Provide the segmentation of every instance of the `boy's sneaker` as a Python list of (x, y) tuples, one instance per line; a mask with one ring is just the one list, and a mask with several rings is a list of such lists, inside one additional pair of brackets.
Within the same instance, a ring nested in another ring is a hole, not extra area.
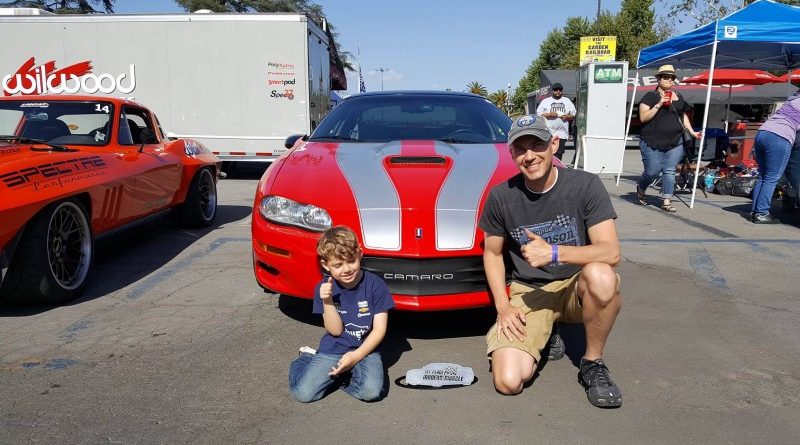
[(603, 408), (615, 408), (622, 406), (622, 393), (618, 386), (613, 382), (608, 369), (602, 359), (592, 361), (582, 358), (580, 364), (578, 376), (579, 381), (586, 391), (587, 397), (592, 405)]
[(560, 337), (559, 328), (559, 324), (554, 324), (552, 333), (548, 341), (548, 361), (554, 361), (559, 360), (563, 358), (565, 354), (565, 345), (562, 338)]
[(301, 355), (304, 353), (310, 355), (315, 355), (317, 351), (314, 349), (308, 346), (303, 346), (299, 348), (299, 350), (298, 354)]

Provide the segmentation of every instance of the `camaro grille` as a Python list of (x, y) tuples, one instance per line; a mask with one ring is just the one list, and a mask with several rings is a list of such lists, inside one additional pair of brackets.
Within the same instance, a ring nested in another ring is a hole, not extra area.
[(393, 294), (421, 296), (486, 291), (487, 287), (485, 275), (481, 257), (426, 259), (415, 259), (372, 257), (364, 257), (361, 264), (362, 268), (384, 279)]

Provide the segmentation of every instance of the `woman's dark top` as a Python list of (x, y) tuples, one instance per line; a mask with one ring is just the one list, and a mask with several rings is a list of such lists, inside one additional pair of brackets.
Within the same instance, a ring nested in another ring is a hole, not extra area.
[[(674, 91), (673, 98), (677, 95), (677, 100), (673, 100), (669, 107), (661, 107), (657, 112), (654, 118), (642, 125), (640, 136), (648, 145), (654, 148), (665, 149), (669, 149), (673, 148), (682, 142), (683, 122), (682, 124), (683, 115), (691, 108), (681, 95)], [(661, 96), (658, 91), (652, 91), (645, 94), (640, 103), (647, 105), (651, 108), (658, 104), (661, 100)]]

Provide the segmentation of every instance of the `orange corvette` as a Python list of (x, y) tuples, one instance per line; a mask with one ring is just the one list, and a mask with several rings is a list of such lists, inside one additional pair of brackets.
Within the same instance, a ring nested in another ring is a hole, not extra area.
[(205, 146), (191, 139), (167, 140), (155, 115), (142, 105), (126, 99), (80, 96), (0, 96), (0, 297), (5, 303), (52, 304), (76, 298), (85, 287), (93, 259), (95, 239), (169, 213), (183, 226), (203, 227), (213, 224), (217, 203), (216, 182), (220, 172), (220, 162)]

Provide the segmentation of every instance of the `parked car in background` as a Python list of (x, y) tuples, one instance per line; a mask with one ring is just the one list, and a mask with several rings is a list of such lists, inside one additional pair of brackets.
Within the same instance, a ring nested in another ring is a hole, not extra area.
[(0, 302), (30, 304), (63, 302), (79, 296), (86, 285), (94, 255), (94, 241), (98, 238), (172, 212), (177, 222), (184, 226), (202, 227), (211, 225), (216, 215), (217, 198), (216, 185), (221, 162), (203, 145), (191, 139), (167, 140), (155, 114), (135, 101), (115, 98), (65, 95), (0, 97), (0, 239)]
[(485, 306), (491, 304), (482, 263), (483, 233), (476, 227), (480, 212), (491, 187), (518, 173), (507, 149), (507, 134), (512, 121), (487, 99), (467, 93), (443, 92), (377, 92), (350, 96), (333, 109), (310, 136), (297, 135), (286, 140), (291, 150), (271, 165), (261, 178), (256, 191), (252, 221), (252, 246), (256, 281), (267, 290), (302, 298), (313, 298), (314, 287), (322, 277), (315, 246), (321, 232), (334, 225), (346, 224), (355, 230), (364, 249), (362, 267), (386, 280), (399, 310), (443, 310)]

